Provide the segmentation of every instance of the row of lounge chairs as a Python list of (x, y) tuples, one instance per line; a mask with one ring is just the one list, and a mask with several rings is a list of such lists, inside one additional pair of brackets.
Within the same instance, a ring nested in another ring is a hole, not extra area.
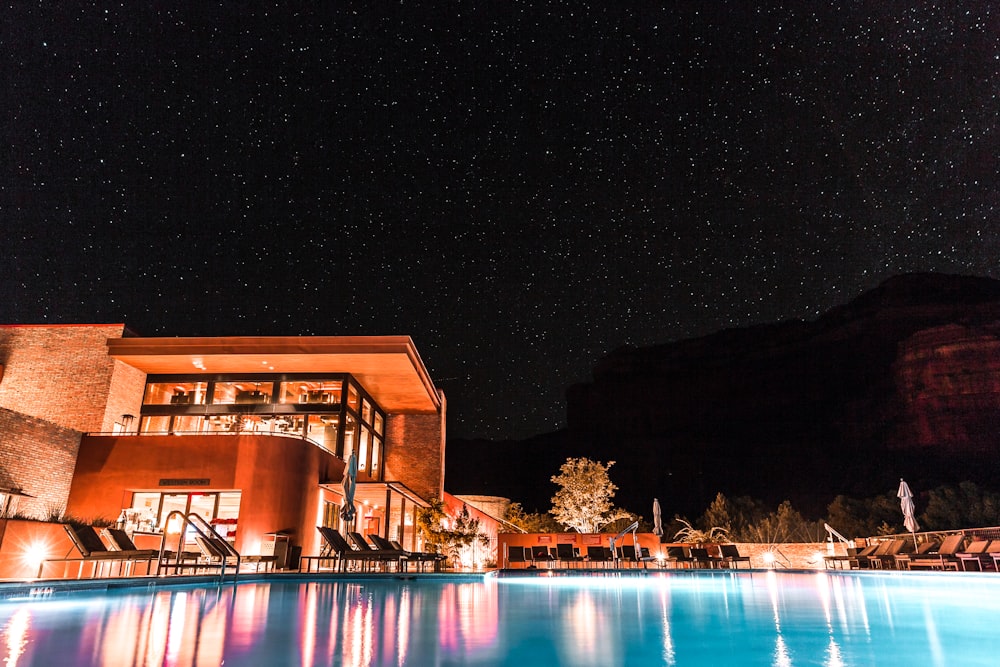
[(641, 546), (637, 553), (635, 545), (622, 545), (613, 552), (610, 547), (587, 545), (585, 555), (570, 543), (559, 543), (552, 547), (541, 545), (527, 547), (510, 545), (506, 546), (506, 567), (513, 568), (585, 567), (589, 568), (630, 567), (718, 568), (737, 567), (744, 562), (749, 567), (750, 557), (740, 555), (736, 545), (720, 545), (720, 556), (710, 555), (706, 548), (679, 546), (669, 546), (663, 555), (651, 555), (647, 548)]
[[(109, 576), (129, 576), (135, 574), (151, 575), (167, 571), (191, 573), (219, 569), (226, 565), (238, 565), (241, 557), (217, 535), (196, 536), (197, 551), (176, 552), (158, 549), (139, 549), (125, 530), (106, 526), (99, 530), (93, 526), (65, 524), (64, 528), (73, 546), (64, 557), (47, 559), (40, 563), (37, 576), (41, 578), (47, 565), (61, 562), (64, 575), (68, 566), (77, 565), (77, 578), (82, 578), (87, 566), (91, 565), (90, 574), (93, 578)], [(255, 563), (258, 569), (262, 564), (273, 568), (273, 557), (263, 556), (253, 556), (243, 561)]]
[(913, 570), (917, 569), (979, 571), (991, 570), (1000, 571), (1000, 540), (990, 540), (974, 539), (965, 547), (965, 535), (954, 534), (939, 542), (933, 540), (925, 542), (915, 548), (911, 538), (898, 538), (879, 542), (858, 550), (849, 550), (847, 556), (826, 556), (825, 563), (827, 568), (848, 569), (894, 569)]
[(441, 554), (429, 552), (418, 552), (405, 550), (398, 542), (388, 540), (376, 534), (369, 534), (367, 540), (362, 534), (355, 532), (348, 532), (349, 542), (338, 530), (327, 527), (317, 527), (323, 540), (323, 546), (318, 556), (304, 556), (300, 559), (299, 570), (311, 571), (314, 566), (318, 570), (325, 566), (337, 571), (344, 572), (349, 570), (372, 571), (387, 571), (391, 569), (397, 572), (407, 571), (411, 565), (422, 572), (429, 563), (435, 571), (439, 570), (446, 557)]

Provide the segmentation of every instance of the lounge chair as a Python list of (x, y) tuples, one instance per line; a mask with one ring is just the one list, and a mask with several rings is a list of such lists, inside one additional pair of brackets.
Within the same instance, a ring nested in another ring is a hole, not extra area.
[(530, 562), (530, 558), (525, 551), (525, 547), (522, 546), (506, 545), (507, 551), (507, 555), (506, 560), (508, 569), (512, 567), (516, 564), (520, 564), (523, 568), (527, 568)]
[(674, 568), (689, 568), (693, 567), (693, 560), (685, 547), (679, 546), (667, 546), (667, 553), (666, 562), (672, 563)]
[(122, 576), (129, 574), (134, 563), (143, 561), (147, 563), (147, 572), (151, 573), (152, 563), (157, 557), (158, 553), (151, 550), (122, 550), (109, 548), (102, 540), (93, 526), (64, 524), (64, 528), (80, 558), (70, 557), (71, 549), (64, 558), (46, 559), (40, 563), (37, 577), (41, 577), (45, 564), (50, 562), (79, 563), (78, 579), (82, 577), (85, 563), (93, 563), (92, 577), (96, 577), (103, 574), (105, 564), (110, 565), (109, 574), (113, 571), (114, 563), (119, 564)]
[(712, 568), (721, 567), (723, 562), (722, 558), (711, 556), (706, 548), (698, 547), (692, 547), (689, 551), (694, 567), (703, 567)]
[(318, 556), (303, 556), (300, 560), (300, 568), (304, 564), (308, 572), (311, 568), (311, 564), (314, 560), (318, 566), (324, 561), (335, 561), (334, 568), (342, 572), (346, 571), (348, 564), (352, 562), (359, 564), (365, 570), (377, 563), (384, 563), (384, 558), (380, 553), (369, 551), (363, 552), (355, 550), (337, 530), (329, 527), (321, 526), (318, 529), (325, 544)]
[(908, 538), (898, 538), (883, 543), (884, 547), (873, 555), (871, 559), (872, 566), (881, 569), (895, 569), (897, 566), (897, 556), (903, 554), (908, 544), (913, 544)]
[(654, 560), (649, 554), (649, 550), (639, 547), (639, 551), (637, 554), (635, 545), (623, 545), (620, 547), (619, 558), (621, 562), (633, 564), (641, 564), (645, 570), (648, 563)]
[(369, 534), (368, 539), (381, 551), (387, 553), (394, 551), (403, 554), (401, 563), (404, 567), (410, 563), (414, 563), (419, 571), (423, 571), (426, 562), (435, 564), (435, 570), (439, 569), (439, 564), (447, 558), (442, 554), (427, 552), (415, 552), (404, 550), (398, 542), (393, 542), (376, 534)]
[(540, 566), (549, 567), (556, 561), (556, 557), (551, 553), (548, 547), (540, 545), (531, 546), (531, 558), (536, 567)]
[[(448, 560), (448, 556), (442, 553), (432, 552), (407, 552), (417, 555), (426, 561), (434, 563), (434, 571), (439, 571), (443, 564)], [(398, 541), (393, 540), (388, 542), (392, 548), (403, 551), (406, 551)]]
[(904, 561), (907, 569), (919, 569), (923, 568), (934, 569), (951, 569), (958, 570), (959, 560), (955, 554), (961, 552), (964, 541), (964, 534), (954, 534), (944, 539), (936, 552), (930, 552), (923, 554), (914, 554)]
[(578, 554), (574, 546), (569, 543), (556, 543), (556, 558), (560, 564), (574, 564), (583, 562), (583, 557)]
[(989, 555), (988, 550), (991, 543), (987, 540), (973, 540), (963, 551), (955, 554), (960, 566), (963, 571), (969, 571), (971, 565), (975, 564), (975, 570), (982, 571), (985, 569), (984, 565), (992, 563), (992, 557)]
[(599, 566), (606, 567), (609, 563), (613, 562), (613, 556), (609, 548), (596, 545), (587, 546), (587, 554), (586, 561), (593, 567)]
[(1000, 540), (993, 540), (987, 548), (987, 553), (992, 560), (993, 569), (1000, 572)]
[(405, 551), (392, 548), (388, 549), (375, 548), (369, 543), (361, 533), (355, 532), (349, 532), (348, 536), (358, 552), (374, 554), (380, 557), (384, 567), (391, 563), (395, 564), (396, 571), (403, 569), (403, 562), (407, 554)]
[(729, 544), (727, 545), (720, 545), (720, 555), (722, 559), (722, 565), (725, 567), (738, 568), (738, 563), (745, 562), (748, 568), (750, 567), (750, 557), (740, 555), (738, 548), (735, 544)]
[(890, 542), (884, 541), (879, 543), (871, 544), (857, 552), (855, 556), (848, 558), (848, 563), (849, 569), (870, 569), (881, 565), (880, 557), (884, 551), (888, 548)]

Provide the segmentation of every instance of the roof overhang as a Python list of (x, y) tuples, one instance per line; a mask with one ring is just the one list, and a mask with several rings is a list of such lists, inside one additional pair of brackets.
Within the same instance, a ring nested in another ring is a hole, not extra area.
[(110, 338), (108, 342), (110, 356), (148, 374), (328, 373), (351, 373), (384, 409), (391, 413), (437, 413), (441, 407), (441, 399), (411, 339), (407, 336), (352, 336), (348, 337), (224, 337), (202, 338)]

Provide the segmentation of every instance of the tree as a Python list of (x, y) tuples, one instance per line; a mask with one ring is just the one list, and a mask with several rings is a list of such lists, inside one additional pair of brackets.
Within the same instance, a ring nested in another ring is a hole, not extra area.
[(525, 511), (520, 503), (512, 502), (506, 509), (503, 519), (509, 523), (529, 533), (562, 532), (562, 527), (551, 514), (533, 513), (529, 513)]
[(551, 481), (561, 487), (552, 499), (553, 507), (551, 513), (559, 522), (572, 529), (582, 533), (595, 533), (608, 523), (628, 513), (613, 507), (612, 500), (618, 487), (611, 482), (608, 471), (615, 461), (611, 461), (606, 464), (585, 458), (568, 458), (560, 469), (560, 474), (552, 477)]
[(439, 499), (433, 499), (428, 508), (420, 508), (417, 512), (417, 526), (424, 538), (425, 544), (433, 551), (446, 554), (454, 561), (468, 567), (474, 565), (473, 558), (476, 553), (476, 547), (485, 548), (489, 542), (489, 537), (480, 533), (480, 520), (473, 518), (465, 504), (456, 516), (452, 517), (447, 513), (445, 503)]

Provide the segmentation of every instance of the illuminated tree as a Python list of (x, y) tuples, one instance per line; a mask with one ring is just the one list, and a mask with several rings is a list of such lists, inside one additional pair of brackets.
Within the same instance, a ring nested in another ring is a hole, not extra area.
[(553, 507), (551, 514), (561, 523), (578, 532), (585, 533), (594, 533), (610, 522), (629, 514), (613, 507), (612, 500), (618, 487), (611, 482), (608, 471), (615, 461), (611, 461), (606, 464), (585, 458), (568, 458), (560, 469), (560, 474), (552, 477), (551, 481), (561, 487), (552, 499)]

